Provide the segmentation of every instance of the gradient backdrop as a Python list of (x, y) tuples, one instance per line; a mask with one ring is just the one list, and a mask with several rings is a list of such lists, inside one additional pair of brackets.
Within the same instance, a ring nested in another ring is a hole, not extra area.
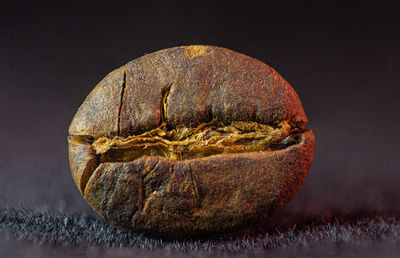
[(0, 0), (0, 205), (50, 211), (60, 210), (66, 213), (96, 216), (80, 195), (73, 182), (69, 171), (67, 145), (67, 130), (74, 113), (90, 91), (108, 72), (146, 53), (178, 45), (205, 44), (221, 46), (255, 57), (275, 68), (295, 89), (299, 95), (317, 140), (316, 150), (311, 171), (298, 195), (278, 215), (290, 223), (333, 216), (367, 216), (400, 214), (400, 157), (399, 153), (400, 105), (400, 5), (398, 1), (345, 1), (268, 1), (263, 4), (247, 1), (240, 3), (213, 1), (145, 1), (141, 3), (113, 1), (98, 3), (94, 1), (42, 2)]

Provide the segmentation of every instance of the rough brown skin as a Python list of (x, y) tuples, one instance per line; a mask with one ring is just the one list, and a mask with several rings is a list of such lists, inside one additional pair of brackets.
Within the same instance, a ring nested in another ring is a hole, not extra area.
[[(69, 152), (72, 175), (77, 186), (86, 200), (101, 216), (114, 224), (140, 233), (171, 238), (183, 238), (238, 230), (268, 218), (288, 202), (299, 189), (309, 170), (312, 162), (315, 142), (313, 131), (306, 129), (307, 119), (296, 92), (275, 70), (260, 61), (224, 48), (209, 46), (186, 46), (162, 50), (136, 59), (112, 72), (95, 87), (78, 110), (69, 129)], [(125, 137), (141, 134), (158, 127), (165, 122), (169, 130), (182, 126), (193, 128), (214, 119), (228, 125), (234, 121), (251, 121), (276, 127), (281, 121), (288, 121), (292, 129), (289, 136), (293, 141), (288, 145), (283, 139), (278, 148), (267, 148), (263, 151), (236, 153), (224, 153), (197, 158), (180, 160), (161, 156), (144, 156), (124, 162), (103, 161), (91, 144), (100, 137), (112, 138), (116, 136)]]

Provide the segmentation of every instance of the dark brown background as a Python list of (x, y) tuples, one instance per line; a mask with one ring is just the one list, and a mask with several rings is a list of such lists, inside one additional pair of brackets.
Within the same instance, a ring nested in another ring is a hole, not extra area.
[(74, 113), (91, 89), (110, 71), (143, 54), (178, 45), (207, 44), (226, 47), (260, 59), (278, 70), (292, 85), (299, 94), (317, 140), (314, 162), (309, 176), (298, 194), (279, 216), (288, 217), (294, 221), (334, 215), (359, 216), (389, 215), (398, 214), (400, 209), (400, 174), (399, 147), (400, 48), (399, 5), (398, 1), (306, 1), (268, 1), (262, 5), (247, 0), (240, 3), (217, 1), (148, 1), (142, 3), (114, 1), (99, 3), (92, 1), (44, 2), (4, 1), (0, 3), (0, 201), (3, 206), (59, 211), (96, 216), (82, 198), (74, 185), (69, 171), (67, 155), (67, 130)]

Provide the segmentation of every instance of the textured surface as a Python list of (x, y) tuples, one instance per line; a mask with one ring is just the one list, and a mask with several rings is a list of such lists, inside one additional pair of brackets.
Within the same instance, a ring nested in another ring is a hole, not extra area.
[[(27, 245), (31, 242), (44, 245), (44, 247), (54, 251), (66, 245), (65, 256), (80, 252), (71, 250), (72, 246), (89, 247), (106, 248), (114, 255), (129, 255), (136, 254), (141, 256), (164, 255), (178, 256), (187, 255), (198, 257), (207, 256), (264, 256), (268, 254), (298, 257), (306, 257), (317, 254), (332, 257), (343, 254), (352, 257), (363, 252), (362, 248), (371, 248), (370, 252), (362, 254), (366, 257), (383, 256), (390, 257), (400, 250), (400, 216), (350, 219), (346, 218), (332, 218), (323, 222), (323, 224), (306, 223), (299, 226), (273, 230), (256, 236), (241, 235), (228, 239), (216, 239), (185, 241), (166, 241), (161, 239), (149, 238), (116, 228), (105, 222), (89, 217), (83, 217), (79, 215), (68, 215), (61, 213), (49, 213), (23, 209), (19, 210), (2, 207), (0, 211), (0, 233), (12, 238), (18, 238), (21, 242), (17, 245)], [(93, 251), (95, 256), (108, 251)], [(131, 247), (126, 249), (121, 247)]]
[[(308, 121), (298, 96), (292, 87), (271, 67), (253, 58), (221, 47), (196, 45), (170, 48), (145, 55), (132, 61), (112, 72), (94, 88), (79, 108), (69, 127), (69, 146), (71, 172), (78, 187), (86, 200), (102, 217), (114, 224), (139, 233), (170, 238), (184, 238), (232, 231), (248, 227), (252, 223), (258, 223), (269, 218), (290, 200), (298, 190), (308, 173), (313, 159), (315, 137), (312, 131), (305, 128)], [(185, 145), (188, 140), (183, 135), (177, 139), (170, 135), (168, 130), (177, 131), (200, 132), (194, 142), (205, 142), (190, 155), (186, 155), (182, 147), (179, 155), (162, 155), (177, 143)], [(262, 147), (256, 150), (246, 149), (242, 139), (228, 140), (234, 137), (250, 133), (248, 144), (256, 146), (256, 135), (261, 134), (261, 128), (270, 128), (262, 138)], [(219, 133), (214, 125), (214, 135), (207, 136), (206, 125), (218, 121), (219, 127), (229, 131)], [(222, 151), (204, 151), (204, 156), (196, 157), (201, 151), (211, 148), (216, 137), (221, 143), (214, 146)], [(272, 135), (275, 131), (282, 135), (276, 141)], [(245, 125), (240, 133), (234, 123)], [(151, 151), (161, 144), (165, 150)], [(106, 155), (111, 145), (113, 154)], [(115, 144), (123, 139), (126, 144)], [(275, 144), (280, 148), (270, 148)]]

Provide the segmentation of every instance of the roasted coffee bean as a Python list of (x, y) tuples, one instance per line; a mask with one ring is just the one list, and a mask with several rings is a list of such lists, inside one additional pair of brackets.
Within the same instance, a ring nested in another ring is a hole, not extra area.
[(308, 172), (312, 162), (315, 140), (313, 132), (306, 128), (307, 118), (295, 90), (271, 67), (253, 58), (224, 48), (211, 46), (185, 46), (166, 49), (140, 57), (113, 71), (98, 84), (79, 108), (69, 128), (69, 153), (72, 176), (81, 193), (96, 212), (115, 225), (147, 235), (175, 238), (212, 235), (247, 228), (270, 217), (290, 200), (300, 187)]

